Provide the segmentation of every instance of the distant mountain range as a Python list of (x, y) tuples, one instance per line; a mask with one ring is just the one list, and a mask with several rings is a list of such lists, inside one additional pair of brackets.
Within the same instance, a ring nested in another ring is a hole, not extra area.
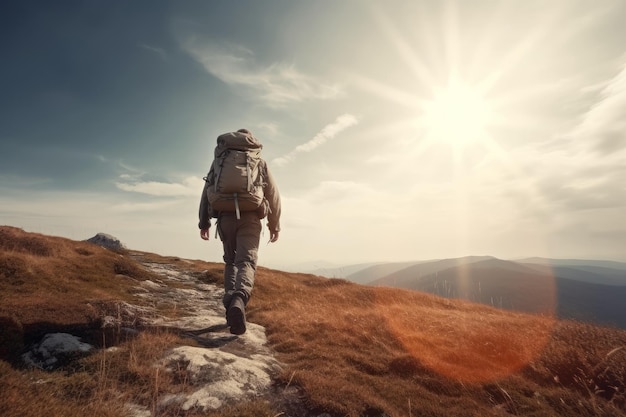
[[(460, 298), (505, 309), (547, 314), (555, 314), (560, 318), (573, 319), (626, 328), (626, 263), (610, 261), (531, 258), (509, 261), (487, 256), (472, 256), (452, 259), (395, 263), (364, 264), (362, 268), (348, 267), (326, 271), (316, 271), (320, 275), (339, 277), (362, 284), (403, 288), (426, 292), (449, 298)], [(341, 271), (355, 271), (348, 274), (340, 274)]]

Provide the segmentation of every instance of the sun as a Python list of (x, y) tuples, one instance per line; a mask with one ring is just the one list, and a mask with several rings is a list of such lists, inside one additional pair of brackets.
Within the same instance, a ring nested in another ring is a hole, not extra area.
[(421, 107), (422, 113), (420, 124), (424, 130), (428, 142), (435, 143), (444, 143), (456, 149), (462, 148), (474, 143), (484, 141), (487, 136), (487, 128), (493, 119), (491, 107), (479, 89), (454, 79), (444, 88), (435, 91), (431, 100), (424, 101)]

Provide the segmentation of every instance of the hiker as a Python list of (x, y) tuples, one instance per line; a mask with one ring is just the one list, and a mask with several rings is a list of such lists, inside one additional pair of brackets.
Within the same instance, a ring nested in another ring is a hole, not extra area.
[(232, 334), (242, 334), (246, 331), (245, 308), (250, 298), (254, 283), (262, 225), (260, 220), (266, 217), (270, 235), (269, 242), (275, 242), (279, 239), (281, 207), (279, 192), (265, 162), (260, 155), (262, 144), (245, 128), (237, 131), (223, 134), (218, 137), (211, 169), (205, 178), (205, 183), (200, 200), (199, 219), (200, 237), (204, 240), (209, 240), (210, 218), (216, 218), (216, 228), (223, 245), (225, 266), (224, 273), (224, 285), (225, 291), (223, 302), (226, 312), (227, 323)]

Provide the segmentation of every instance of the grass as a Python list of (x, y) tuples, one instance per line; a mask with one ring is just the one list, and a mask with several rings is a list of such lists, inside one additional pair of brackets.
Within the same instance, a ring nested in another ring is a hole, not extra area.
[(151, 275), (133, 261), (122, 254), (110, 251), (89, 243), (23, 232), (19, 229), (3, 226), (0, 230), (0, 317), (12, 317), (25, 327), (37, 327), (41, 322), (45, 328), (48, 323), (63, 326), (69, 326), (98, 318), (98, 312), (90, 302), (94, 300), (132, 300), (130, 290), (141, 280), (149, 279)]
[(288, 367), (281, 377), (283, 383), (295, 384), (304, 390), (312, 407), (338, 415), (355, 416), (375, 414), (380, 410), (391, 416), (407, 416), (410, 406), (412, 415), (444, 416), (491, 415), (498, 409), (514, 415), (533, 415), (538, 416), (623, 415), (626, 410), (625, 399), (626, 352), (615, 349), (626, 345), (625, 331), (556, 320), (552, 318), (504, 311), (481, 305), (398, 289), (366, 287), (339, 280), (330, 280), (309, 275), (291, 274), (260, 268), (250, 307), (250, 319), (267, 327), (270, 343)]
[(626, 332), (542, 316), (510, 312), (458, 300), (450, 300), (406, 290), (360, 286), (346, 281), (258, 268), (256, 285), (248, 310), (249, 319), (266, 327), (270, 346), (285, 366), (277, 378), (274, 396), (206, 412), (157, 406), (165, 394), (185, 393), (191, 388), (184, 364), (168, 363), (169, 372), (157, 366), (170, 348), (193, 342), (162, 330), (147, 330), (111, 349), (101, 349), (51, 372), (16, 367), (17, 355), (37, 332), (69, 326), (92, 326), (101, 313), (114, 314), (116, 302), (138, 303), (131, 289), (142, 279), (156, 279), (134, 261), (168, 264), (190, 271), (205, 282), (220, 283), (223, 268), (218, 264), (138, 252), (114, 253), (87, 243), (28, 233), (14, 228), (0, 227), (0, 358), (0, 415), (8, 417), (26, 416), (70, 417), (90, 414), (107, 417), (126, 416), (128, 402), (148, 407), (154, 417), (239, 416), (266, 416), (291, 415), (278, 394), (295, 391), (312, 415), (351, 416), (497, 416), (512, 415), (537, 416), (626, 416)]

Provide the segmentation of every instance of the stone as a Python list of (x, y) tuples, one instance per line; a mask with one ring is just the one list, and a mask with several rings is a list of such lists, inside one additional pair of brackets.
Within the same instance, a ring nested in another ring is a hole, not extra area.
[(87, 239), (86, 241), (108, 249), (116, 251), (125, 250), (126, 248), (121, 242), (120, 240), (113, 236), (108, 234), (102, 233), (98, 233), (91, 238)]

